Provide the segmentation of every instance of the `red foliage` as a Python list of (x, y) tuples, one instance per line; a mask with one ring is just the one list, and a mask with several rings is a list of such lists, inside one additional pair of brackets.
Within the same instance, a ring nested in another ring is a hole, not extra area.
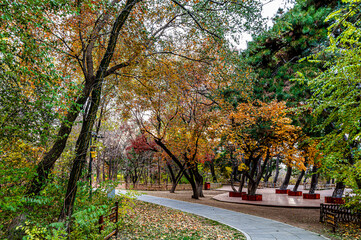
[(137, 138), (130, 140), (130, 144), (126, 149), (126, 151), (131, 151), (129, 150), (134, 149), (135, 153), (140, 153), (148, 151), (153, 151), (157, 152), (157, 146), (155, 142), (154, 141), (150, 141), (142, 134), (137, 136), (135, 137)]

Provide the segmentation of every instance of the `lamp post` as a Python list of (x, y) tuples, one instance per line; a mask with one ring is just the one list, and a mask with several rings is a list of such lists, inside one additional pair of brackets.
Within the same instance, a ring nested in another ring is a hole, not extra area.
[(93, 198), (92, 197), (92, 166), (93, 158), (97, 157), (96, 156), (96, 150), (95, 152), (96, 146), (94, 145), (92, 145), (92, 140), (94, 137), (94, 143), (96, 138), (104, 138), (103, 136), (99, 135), (98, 136), (95, 132), (91, 132), (91, 135), (89, 143), (90, 147), (90, 152), (89, 165), (88, 169), (89, 185), (90, 186), (89, 199)]

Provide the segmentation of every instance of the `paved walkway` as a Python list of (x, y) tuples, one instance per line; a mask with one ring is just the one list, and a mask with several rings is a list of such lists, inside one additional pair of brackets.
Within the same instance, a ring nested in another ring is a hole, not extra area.
[[(315, 240), (327, 239), (315, 233), (314, 233), (276, 221), (250, 215), (224, 209), (198, 204), (175, 200), (146, 195), (142, 195), (137, 198), (142, 201), (153, 203), (201, 216), (230, 226), (240, 231), (246, 235), (247, 239), (258, 240), (267, 240), (271, 239), (284, 240), (296, 240), (298, 239)], [(123, 192), (118, 190), (117, 190), (117, 192)]]

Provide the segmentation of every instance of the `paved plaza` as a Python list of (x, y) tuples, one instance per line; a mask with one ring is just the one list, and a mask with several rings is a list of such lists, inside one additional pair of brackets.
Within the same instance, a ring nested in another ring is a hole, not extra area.
[[(219, 195), (213, 197), (213, 199), (220, 201), (233, 203), (246, 204), (266, 206), (286, 207), (305, 208), (320, 208), (320, 204), (325, 202), (324, 201), (325, 196), (331, 196), (334, 189), (323, 190), (319, 190), (315, 192), (320, 194), (320, 199), (305, 199), (301, 196), (289, 196), (286, 194), (275, 194), (275, 188), (265, 188), (257, 190), (257, 194), (262, 194), (262, 201), (249, 201), (243, 200), (239, 197), (229, 197), (229, 191), (232, 191), (231, 187), (226, 185), (219, 189), (220, 193)], [(300, 186), (298, 190), (308, 194), (308, 190), (303, 190), (303, 186)], [(292, 189), (294, 187), (290, 185), (288, 189)], [(346, 192), (351, 190), (350, 189), (346, 189)]]

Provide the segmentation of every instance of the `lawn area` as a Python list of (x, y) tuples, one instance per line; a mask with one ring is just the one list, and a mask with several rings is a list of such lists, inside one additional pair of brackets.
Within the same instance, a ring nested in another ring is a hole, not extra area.
[(246, 239), (244, 235), (238, 231), (232, 228), (214, 221), (180, 211), (157, 205), (134, 200), (133, 210), (128, 211), (128, 214), (120, 230), (120, 236), (131, 239), (211, 239)]

